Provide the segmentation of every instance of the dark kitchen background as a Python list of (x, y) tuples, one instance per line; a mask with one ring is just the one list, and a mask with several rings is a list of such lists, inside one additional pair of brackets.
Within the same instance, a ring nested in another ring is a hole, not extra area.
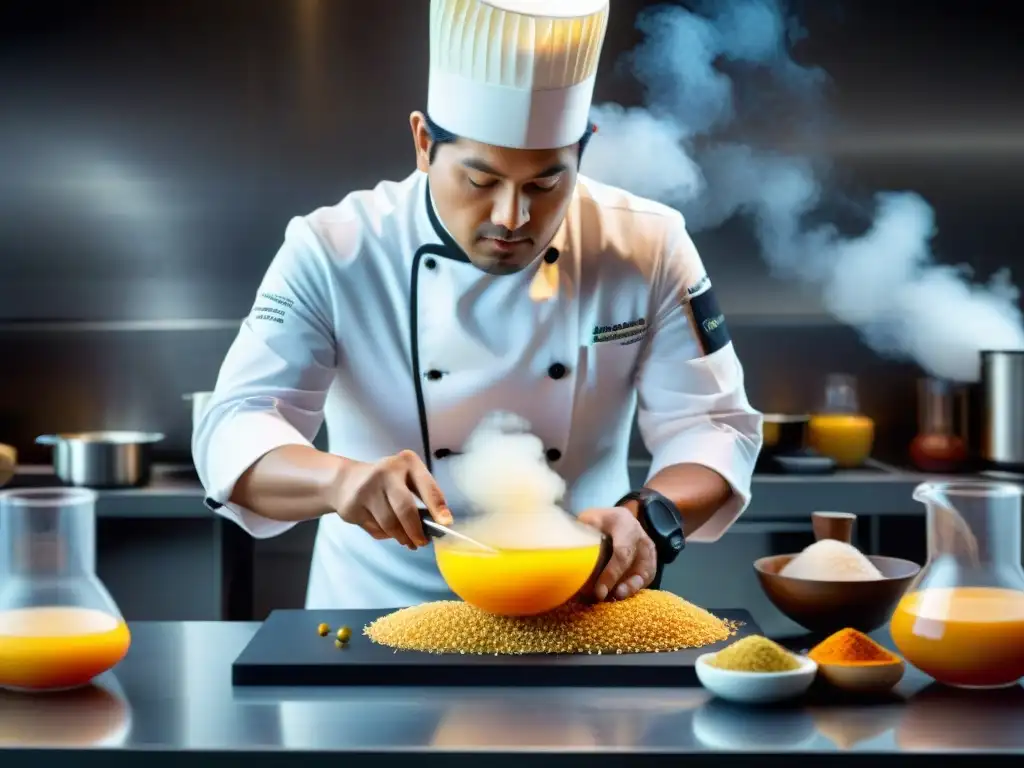
[[(49, 463), (49, 452), (32, 444), (39, 433), (100, 429), (148, 429), (167, 434), (156, 458), (188, 463), (192, 413), (182, 394), (212, 388), (221, 361), (291, 218), (413, 169), (407, 114), (425, 104), (428, 47), (426, 0), (173, 0), (72, 2), (6, 0), (0, 12), (0, 406), (0, 440), (20, 448), (25, 463)], [(935, 208), (939, 230), (934, 249), (943, 262), (972, 264), (980, 280), (1006, 265), (1021, 279), (1020, 206), (1024, 161), (1024, 111), (1019, 88), (1022, 54), (1011, 2), (852, 1), (807, 3), (800, 14), (809, 33), (797, 48), (797, 59), (823, 67), (833, 78), (828, 97), (835, 120), (824, 140), (837, 162), (837, 178), (854, 190), (916, 190)], [(856, 374), (864, 410), (878, 421), (877, 458), (901, 464), (915, 429), (915, 365), (881, 359), (825, 314), (813, 295), (802, 296), (769, 275), (754, 243), (737, 223), (695, 236), (714, 279), (747, 372), (751, 401), (764, 411), (804, 411), (814, 408), (828, 372)], [(636, 102), (635, 88), (616, 68), (617, 57), (640, 40), (632, 21), (645, 3), (616, 0), (595, 101)]]

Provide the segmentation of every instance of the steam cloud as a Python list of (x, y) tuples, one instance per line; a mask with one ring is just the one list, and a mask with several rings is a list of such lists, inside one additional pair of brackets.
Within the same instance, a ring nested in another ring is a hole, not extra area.
[(483, 418), (464, 445), (462, 454), (452, 458), (452, 477), (458, 489), (476, 511), (485, 515), (467, 527), (481, 540), (493, 546), (524, 548), (540, 548), (578, 543), (581, 547), (595, 543), (597, 536), (593, 530), (577, 523), (558, 506), (566, 490), (566, 483), (547, 463), (543, 441), (529, 432), (531, 426), (517, 415), (495, 411)]
[(803, 107), (800, 118), (806, 126), (818, 121), (826, 76), (821, 70), (800, 65), (791, 58), (788, 47), (802, 31), (794, 28), (777, 0), (720, 0), (703, 3), (700, 15), (678, 6), (660, 6), (642, 14), (637, 25), (646, 38), (625, 60), (645, 90), (645, 108), (625, 108), (612, 103), (594, 106), (593, 118), (601, 130), (585, 154), (582, 171), (593, 178), (682, 209), (692, 232), (714, 227), (739, 214), (750, 218), (763, 255), (777, 277), (799, 280), (820, 289), (826, 310), (841, 322), (857, 329), (866, 343), (878, 353), (894, 359), (914, 360), (932, 376), (957, 381), (977, 381), (981, 349), (1024, 349), (1024, 324), (1017, 302), (1019, 293), (1003, 270), (986, 285), (972, 283), (969, 268), (938, 265), (929, 247), (936, 228), (933, 211), (923, 198), (912, 192), (876, 194), (873, 223), (862, 236), (845, 237), (833, 226), (807, 223), (825, 202), (823, 173), (809, 160), (732, 142), (724, 134), (742, 126), (746, 111), (767, 106), (751, 103), (748, 79), (770, 77), (772, 86)]

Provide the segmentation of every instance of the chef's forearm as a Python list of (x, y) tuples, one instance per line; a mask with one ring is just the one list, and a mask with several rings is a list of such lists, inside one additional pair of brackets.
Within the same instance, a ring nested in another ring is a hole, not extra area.
[[(729, 499), (733, 493), (731, 486), (720, 474), (705, 466), (691, 463), (681, 463), (665, 467), (650, 479), (644, 486), (660, 493), (673, 501), (676, 505), (684, 524), (684, 534), (688, 536), (706, 523)], [(628, 506), (634, 514), (638, 513), (637, 502), (630, 502)]]
[(349, 460), (302, 445), (287, 445), (272, 450), (259, 459), (240, 477), (231, 495), (231, 501), (263, 517), (284, 522), (299, 522), (317, 518), (334, 510), (333, 494), (339, 477)]

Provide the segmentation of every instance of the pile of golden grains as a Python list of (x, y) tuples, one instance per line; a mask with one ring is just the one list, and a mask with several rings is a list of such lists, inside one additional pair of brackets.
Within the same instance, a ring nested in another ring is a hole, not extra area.
[(797, 670), (800, 665), (795, 656), (780, 645), (762, 636), (749, 636), (736, 641), (710, 658), (710, 665), (723, 670), (767, 673)]
[(492, 615), (459, 601), (439, 601), (402, 609), (376, 620), (364, 629), (364, 634), (376, 643), (399, 650), (486, 655), (665, 652), (704, 646), (727, 639), (735, 633), (736, 626), (668, 592), (643, 590), (629, 599), (592, 605), (569, 603), (547, 614), (530, 617), (507, 617)]

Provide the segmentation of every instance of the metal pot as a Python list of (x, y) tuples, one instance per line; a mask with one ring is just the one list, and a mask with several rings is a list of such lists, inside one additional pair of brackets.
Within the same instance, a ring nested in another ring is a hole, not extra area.
[(202, 392), (194, 392), (182, 396), (183, 400), (192, 402), (192, 422), (194, 431), (206, 409), (210, 400), (214, 393), (207, 391)]
[(982, 416), (980, 453), (982, 459), (994, 468), (1017, 472), (1024, 472), (1024, 351), (991, 351), (981, 352), (981, 380)]
[(805, 448), (807, 427), (810, 420), (810, 415), (782, 414), (763, 414), (763, 444), (762, 453), (767, 456), (771, 455), (795, 453)]
[(141, 487), (149, 482), (151, 470), (151, 445), (164, 439), (164, 435), (155, 433), (116, 431), (48, 435), (41, 436), (36, 439), (37, 444), (54, 446), (53, 463), (55, 473), (62, 482), (70, 485), (95, 488)]

